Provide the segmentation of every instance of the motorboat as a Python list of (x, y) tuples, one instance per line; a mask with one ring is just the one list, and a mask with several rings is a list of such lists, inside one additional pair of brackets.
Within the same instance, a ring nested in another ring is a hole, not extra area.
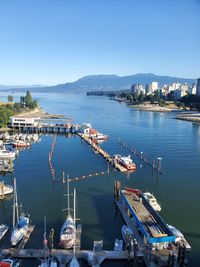
[(158, 203), (154, 195), (149, 192), (145, 192), (144, 194), (143, 192), (143, 195), (145, 198), (154, 209), (154, 210), (158, 212), (161, 211), (161, 207)]
[(1, 224), (0, 227), (0, 240), (2, 240), (2, 239), (5, 235), (7, 232), (9, 228), (7, 225), (3, 224)]
[(13, 146), (19, 148), (26, 148), (30, 147), (30, 143), (25, 141), (20, 140), (16, 140), (18, 141), (12, 142), (12, 144)]
[(19, 210), (20, 206), (18, 204), (17, 192), (16, 185), (16, 179), (14, 179), (14, 188), (13, 207), (13, 228), (11, 236), (11, 242), (12, 246), (15, 246), (20, 242), (27, 232), (29, 228), (30, 220), (30, 216), (31, 215), (22, 213), (23, 214), (19, 215)]
[(8, 149), (10, 150), (6, 149), (5, 145), (1, 144), (0, 147), (0, 159), (14, 159), (15, 157), (15, 151), (14, 151), (10, 149)]
[(181, 245), (185, 246), (186, 250), (190, 250), (191, 248), (191, 247), (185, 238), (181, 231), (174, 227), (174, 226), (167, 224), (168, 227), (174, 236), (176, 236), (176, 238), (175, 242), (178, 244), (183, 244)]
[(20, 266), (20, 262), (18, 260), (9, 258), (10, 259), (5, 259), (1, 261), (0, 262), (0, 267), (19, 267)]
[(115, 155), (114, 157), (114, 161), (116, 162), (129, 171), (133, 171), (136, 170), (136, 164), (134, 163), (133, 162), (130, 156), (130, 155), (127, 157), (122, 157), (122, 156), (118, 154), (119, 155)]
[(4, 182), (0, 182), (0, 197), (2, 197), (13, 193), (13, 187), (10, 185), (5, 185)]

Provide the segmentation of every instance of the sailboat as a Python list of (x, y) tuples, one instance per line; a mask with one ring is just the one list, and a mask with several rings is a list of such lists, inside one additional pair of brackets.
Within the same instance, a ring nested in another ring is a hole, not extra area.
[(75, 220), (74, 222), (72, 215), (71, 217), (70, 209), (69, 192), (69, 178), (68, 176), (67, 183), (67, 190), (68, 204), (67, 211), (68, 209), (68, 214), (66, 219), (61, 229), (60, 236), (60, 241), (59, 246), (65, 249), (69, 249), (73, 248), (73, 246), (75, 242), (75, 238), (74, 234), (76, 225), (75, 224)]
[(50, 257), (46, 255), (46, 252), (48, 248), (47, 243), (48, 245), (48, 242), (46, 236), (46, 216), (44, 219), (44, 234), (43, 238), (44, 254), (44, 258), (45, 259), (41, 260), (41, 265), (40, 263), (39, 267), (57, 267), (57, 262), (52, 258), (48, 258)]
[(19, 212), (20, 214), (19, 210), (20, 206), (18, 204), (17, 192), (16, 185), (16, 179), (14, 179), (14, 188), (13, 207), (13, 228), (11, 238), (11, 244), (14, 246), (16, 246), (22, 239), (27, 232), (29, 228), (30, 218), (30, 216), (31, 215), (22, 213), (20, 216)]
[[(70, 261), (69, 267), (79, 267), (80, 265), (75, 255), (76, 251), (76, 227), (75, 228), (74, 235), (74, 239), (73, 252), (73, 256), (71, 262)], [(76, 190), (74, 187), (74, 223), (75, 225), (76, 217)]]

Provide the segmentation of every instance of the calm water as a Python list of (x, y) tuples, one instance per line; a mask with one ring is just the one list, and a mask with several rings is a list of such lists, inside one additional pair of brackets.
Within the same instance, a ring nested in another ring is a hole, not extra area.
[[(114, 170), (110, 175), (95, 177), (82, 181), (71, 183), (71, 188), (77, 187), (77, 212), (83, 226), (82, 239), (82, 244), (84, 248), (92, 249), (94, 240), (104, 240), (104, 249), (112, 249), (115, 238), (121, 238), (120, 229), (123, 222), (120, 215), (116, 211), (113, 201), (113, 188), (114, 180), (121, 179), (122, 185), (130, 186), (153, 192), (161, 204), (162, 208), (161, 215), (168, 223), (174, 225), (182, 231), (193, 248), (189, 256), (190, 266), (200, 266), (200, 223), (200, 137), (200, 125), (182, 121), (174, 120), (175, 114), (168, 114), (140, 112), (103, 97), (89, 97), (82, 95), (39, 94), (35, 95), (44, 109), (49, 112), (64, 114), (76, 123), (89, 122), (100, 131), (109, 135), (109, 140), (102, 146), (111, 154), (120, 153), (126, 155), (126, 151), (118, 145), (118, 138), (124, 139), (130, 145), (147, 154), (148, 158), (155, 159), (159, 156), (163, 157), (162, 166), (167, 175), (159, 176), (152, 172), (151, 168), (141, 163), (138, 158), (133, 159), (137, 164), (137, 171), (128, 177)], [(43, 225), (43, 216), (47, 215), (47, 229), (55, 228), (55, 248), (59, 240), (59, 234), (65, 215), (62, 211), (66, 204), (63, 195), (65, 188), (59, 183), (53, 183), (48, 163), (48, 156), (54, 136), (43, 136), (40, 143), (33, 145), (31, 149), (20, 152), (19, 156), (15, 161), (15, 170), (13, 175), (7, 175), (0, 179), (12, 184), (12, 176), (16, 177), (19, 197), (24, 206), (24, 210), (31, 214), (32, 221), (36, 227), (27, 245), (29, 247), (42, 247)], [(56, 177), (61, 177), (64, 170), (71, 178), (107, 169), (107, 163), (101, 156), (94, 154), (90, 148), (77, 137), (70, 137), (58, 136), (52, 161)], [(0, 223), (12, 224), (12, 199), (0, 202)], [(9, 245), (9, 233), (1, 246), (5, 247)], [(30, 262), (25, 266), (31, 266)]]

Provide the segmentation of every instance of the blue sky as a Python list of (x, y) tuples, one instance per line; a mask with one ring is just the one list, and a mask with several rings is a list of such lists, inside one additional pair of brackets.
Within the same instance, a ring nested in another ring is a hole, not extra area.
[(157, 74), (195, 78), (200, 76), (200, 0), (90, 0), (0, 0), (0, 84), (56, 84), (75, 80), (85, 75), (96, 74), (116, 74), (121, 76), (144, 72), (151, 72)]

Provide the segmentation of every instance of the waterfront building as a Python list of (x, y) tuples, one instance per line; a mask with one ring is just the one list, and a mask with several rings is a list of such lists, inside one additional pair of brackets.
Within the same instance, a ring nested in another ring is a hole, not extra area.
[(13, 127), (37, 127), (39, 123), (40, 117), (24, 117), (18, 116), (14, 116), (10, 118), (10, 126)]
[(196, 93), (199, 97), (200, 95), (200, 78), (197, 79)]
[(184, 96), (188, 94), (188, 90), (182, 90), (181, 88), (174, 91), (175, 94), (174, 95), (175, 100), (179, 100)]

